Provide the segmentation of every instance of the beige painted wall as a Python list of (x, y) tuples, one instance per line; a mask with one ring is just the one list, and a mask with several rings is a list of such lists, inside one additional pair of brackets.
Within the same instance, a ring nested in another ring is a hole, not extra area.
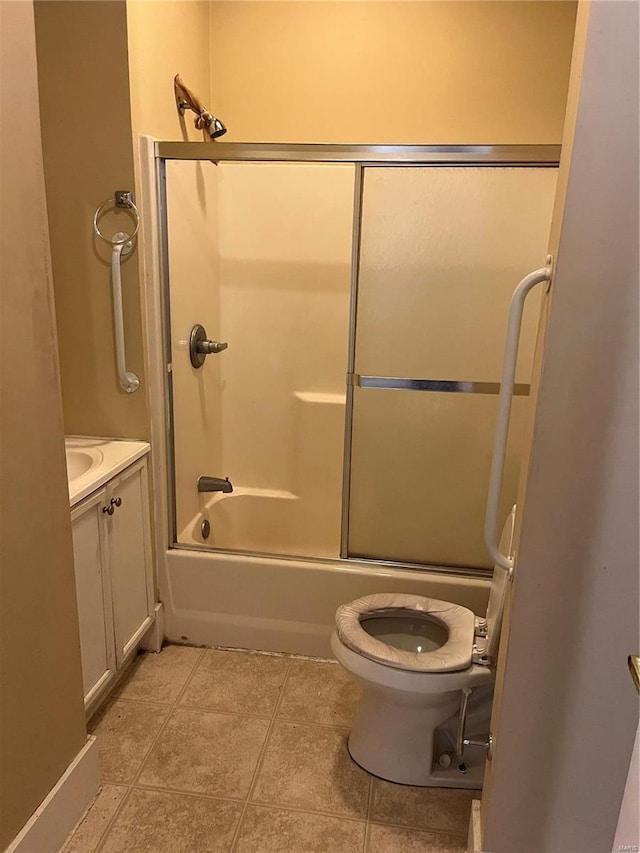
[[(36, 15), (42, 125), (53, 269), (57, 310), (66, 433), (146, 438), (149, 434), (143, 349), (140, 247), (123, 264), (123, 284), (127, 367), (141, 377), (142, 388), (132, 396), (120, 390), (116, 376), (108, 245), (94, 239), (90, 222), (96, 207), (117, 189), (133, 188), (140, 199), (137, 135), (144, 132), (165, 139), (202, 138), (189, 119), (181, 121), (175, 108), (172, 79), (178, 71), (207, 103), (209, 85), (208, 2), (150, 2), (134, 0), (59, 2), (44, 0), (36, 3)], [(101, 221), (107, 234), (130, 225), (127, 214), (109, 214)], [(62, 101), (82, 105), (82, 109), (61, 109)]]
[[(93, 236), (92, 217), (97, 207), (117, 189), (134, 189), (134, 175), (127, 52), (126, 6), (124, 0), (66, 1), (46, 0), (35, 3), (41, 119), (64, 407), (66, 433), (144, 438), (148, 435), (139, 288), (139, 249), (125, 259), (122, 274), (127, 368), (140, 376), (142, 388), (131, 396), (120, 389), (116, 371), (108, 245)], [(100, 222), (107, 234), (133, 227), (129, 215), (109, 213)]]
[(194, 128), (194, 113), (188, 111), (182, 119), (177, 112), (174, 96), (173, 79), (178, 72), (185, 82), (201, 99), (205, 106), (210, 108), (209, 2), (205, 0), (170, 2), (163, 0), (126, 0), (131, 108), (131, 118), (135, 141), (138, 134), (148, 134), (164, 140), (203, 140), (203, 133)]
[(297, 2), (238, 2), (211, 2), (211, 107), (228, 126), (228, 141), (403, 143), (557, 143), (561, 141), (576, 4), (572, 2)]
[[(131, 396), (121, 391), (116, 381), (107, 247), (94, 241), (89, 224), (96, 206), (116, 189), (135, 185), (139, 195), (138, 133), (170, 139), (200, 139), (189, 115), (182, 121), (175, 111), (171, 78), (177, 71), (232, 128), (226, 139), (325, 141), (556, 141), (560, 138), (574, 3), (220, 3), (143, 0), (86, 3), (43, 0), (36, 5), (44, 151), (65, 416), (66, 432), (139, 437), (148, 436), (140, 296), (139, 249), (124, 264), (125, 330), (129, 366), (142, 377), (142, 390)], [(446, 69), (446, 88), (433, 85)], [(60, 107), (70, 102), (83, 105), (81, 110)], [(104, 228), (124, 219), (108, 216)], [(480, 43), (488, 47), (481, 54), (472, 47)], [(541, 38), (545, 45), (544, 60), (539, 59)], [(453, 66), (448, 57), (463, 52)]]
[(57, 781), (86, 740), (68, 496), (63, 439), (63, 425), (40, 138), (33, 11), (31, 2), (4, 2), (0, 4), (1, 105), (0, 146), (2, 180), (0, 266), (3, 270), (0, 319), (1, 362), (0, 405), (1, 450), (0, 499), (2, 569), (0, 578), (0, 849), (4, 849)]
[[(511, 605), (507, 610), (492, 727), (497, 740), (482, 799), (485, 819), (484, 849), (499, 853), (600, 853), (611, 850), (638, 718), (638, 698), (627, 670), (626, 657), (637, 649), (639, 631), (638, 524), (638, 5), (598, 0), (580, 5), (560, 186), (564, 209), (557, 207), (550, 245), (558, 266), (550, 295), (543, 356), (537, 360), (537, 406), (527, 478), (521, 485), (519, 539)], [(638, 838), (619, 839), (636, 846)]]

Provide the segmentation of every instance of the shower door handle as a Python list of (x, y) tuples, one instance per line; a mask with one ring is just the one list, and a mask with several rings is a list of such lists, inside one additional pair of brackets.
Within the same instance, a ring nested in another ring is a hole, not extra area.
[(192, 366), (199, 369), (204, 363), (206, 356), (210, 354), (216, 354), (228, 348), (228, 343), (209, 340), (205, 329), (201, 324), (195, 324), (191, 330), (189, 342), (189, 353)]
[(515, 289), (511, 301), (508, 318), (502, 377), (500, 387), (498, 409), (490, 473), (485, 520), (484, 537), (487, 550), (494, 563), (504, 569), (511, 578), (513, 571), (513, 558), (500, 552), (497, 532), (499, 505), (506, 453), (511, 407), (515, 381), (515, 374), (524, 305), (528, 293), (540, 282), (551, 282), (553, 258), (549, 254), (546, 266), (531, 273), (521, 280)]

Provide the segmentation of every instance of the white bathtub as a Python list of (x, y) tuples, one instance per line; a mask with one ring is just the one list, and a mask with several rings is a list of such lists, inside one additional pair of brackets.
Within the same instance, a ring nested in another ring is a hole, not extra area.
[[(232, 493), (200, 494), (200, 511), (178, 534), (178, 548), (163, 549), (159, 569), (160, 596), (165, 608), (165, 631), (169, 641), (208, 646), (223, 646), (291, 653), (331, 658), (330, 639), (334, 624), (334, 613), (340, 604), (374, 592), (408, 592), (451, 601), (467, 607), (479, 615), (485, 615), (490, 582), (483, 578), (457, 575), (450, 571), (402, 569), (372, 562), (344, 560), (329, 556), (319, 559), (309, 558), (309, 553), (322, 554), (328, 540), (321, 522), (318, 526), (317, 542), (310, 541), (309, 525), (296, 525), (297, 496), (290, 492), (237, 486)], [(227, 553), (227, 549), (279, 554), (298, 554), (293, 557)], [(201, 526), (205, 519), (211, 524), (208, 540), (203, 538)]]
[(470, 608), (479, 615), (485, 615), (490, 582), (484, 578), (464, 577), (439, 571), (406, 570), (354, 561), (295, 559), (256, 556), (199, 550), (193, 547), (165, 549), (159, 567), (160, 596), (165, 608), (165, 633), (169, 641), (208, 646), (222, 646), (291, 653), (331, 658), (330, 639), (333, 630), (335, 609), (341, 604), (369, 593), (389, 591), (402, 591), (448, 600)]
[[(292, 653), (329, 658), (333, 656), (329, 644), (338, 605), (370, 593), (403, 591), (446, 600), (468, 607), (479, 615), (485, 615), (490, 582), (484, 578), (458, 575), (438, 569), (428, 571), (397, 568), (372, 562), (343, 560), (331, 556), (315, 559), (308, 554), (322, 554), (328, 540), (321, 518), (316, 542), (311, 541), (309, 525), (295, 524), (299, 498), (291, 492), (237, 486), (232, 493), (200, 494), (200, 512), (179, 532), (177, 548), (163, 549), (159, 569), (160, 596), (165, 608), (165, 631), (169, 641), (208, 646), (223, 646)], [(294, 557), (227, 553), (231, 551), (298, 555)], [(200, 526), (206, 519), (210, 525), (210, 536), (205, 540)]]
[(65, 437), (65, 443), (70, 505), (74, 506), (117, 474), (149, 452), (150, 444), (140, 441), (128, 441), (113, 439), (74, 437)]
[[(453, 601), (484, 615), (488, 597), (488, 580), (438, 571), (403, 570), (377, 564), (353, 561), (255, 556), (203, 550), (209, 545), (226, 548), (233, 531), (224, 531), (224, 522), (235, 519), (235, 535), (245, 514), (257, 500), (266, 511), (259, 529), (249, 534), (258, 537), (277, 536), (277, 531), (269, 533), (269, 506), (284, 501), (295, 505), (295, 497), (240, 487), (234, 494), (207, 497), (208, 510), (218, 530), (205, 545), (198, 526), (204, 516), (197, 516), (182, 533), (191, 546), (161, 549), (159, 569), (160, 598), (164, 605), (166, 618), (165, 635), (170, 641), (209, 646), (225, 646), (292, 653), (331, 658), (330, 641), (336, 609), (340, 604), (371, 592), (404, 591)], [(75, 505), (150, 450), (147, 442), (89, 438), (66, 438), (70, 504)]]
[[(338, 513), (327, 512), (323, 502), (319, 502), (311, 516), (306, 501), (290, 491), (238, 486), (230, 493), (200, 494), (200, 511), (179, 533), (177, 542), (181, 545), (260, 553), (332, 558), (338, 556), (337, 544), (340, 533), (340, 518)], [(209, 536), (205, 539), (202, 532), (203, 521), (209, 521)], [(310, 516), (314, 521), (313, 526), (309, 522)]]

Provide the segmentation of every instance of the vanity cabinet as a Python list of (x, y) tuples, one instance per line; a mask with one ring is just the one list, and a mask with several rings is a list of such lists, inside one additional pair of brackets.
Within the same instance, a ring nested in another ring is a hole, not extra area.
[(113, 630), (113, 621), (110, 617), (111, 603), (107, 550), (107, 533), (102, 510), (106, 499), (106, 492), (103, 488), (72, 509), (71, 516), (77, 602), (79, 622), (82, 665), (83, 687), (86, 707), (102, 693), (115, 674), (116, 669)]
[(122, 665), (134, 651), (153, 622), (154, 600), (146, 459), (142, 459), (124, 470), (73, 508), (71, 512), (85, 707), (89, 711), (102, 695)]

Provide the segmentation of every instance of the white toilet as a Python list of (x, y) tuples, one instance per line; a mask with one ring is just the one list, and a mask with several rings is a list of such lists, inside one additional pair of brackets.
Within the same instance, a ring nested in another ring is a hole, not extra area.
[[(481, 787), (486, 750), (467, 746), (462, 757), (455, 748), (462, 697), (467, 692), (466, 737), (489, 736), (490, 698), (507, 582), (507, 572), (495, 565), (486, 618), (477, 618), (470, 609), (445, 601), (407, 594), (373, 594), (340, 606), (336, 613), (336, 628), (331, 643), (336, 658), (363, 688), (348, 742), (351, 757), (367, 771), (389, 781), (418, 786)], [(503, 554), (511, 555), (515, 505), (505, 523), (499, 547)]]

